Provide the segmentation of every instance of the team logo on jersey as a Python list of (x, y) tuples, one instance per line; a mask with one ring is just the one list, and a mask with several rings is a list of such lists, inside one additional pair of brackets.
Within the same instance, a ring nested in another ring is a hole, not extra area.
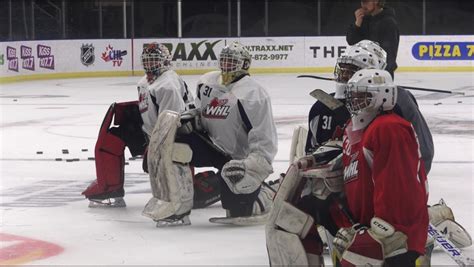
[(230, 112), (230, 106), (226, 105), (228, 101), (228, 99), (223, 99), (213, 98), (209, 104), (204, 108), (202, 112), (202, 116), (206, 118), (219, 119), (226, 119)]
[(144, 113), (144, 112), (148, 111), (148, 94), (145, 92), (141, 92), (139, 87), (139, 109), (140, 113)]
[(344, 180), (346, 183), (356, 178), (357, 178), (358, 172), (358, 160), (354, 160), (356, 161), (351, 161), (351, 163), (349, 165), (344, 168)]
[(81, 57), (81, 63), (86, 66), (88, 66), (94, 63), (95, 60), (94, 47), (92, 44), (82, 44), (81, 49), (81, 54), (80, 59)]

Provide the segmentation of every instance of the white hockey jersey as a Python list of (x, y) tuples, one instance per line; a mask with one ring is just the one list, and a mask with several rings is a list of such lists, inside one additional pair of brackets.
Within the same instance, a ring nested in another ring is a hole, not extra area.
[(146, 75), (138, 82), (139, 108), (143, 121), (143, 131), (149, 136), (150, 136), (156, 123), (159, 114), (165, 110), (170, 110), (181, 113), (186, 110), (189, 104), (194, 102), (194, 98), (189, 92), (185, 83), (181, 77), (174, 70), (168, 70), (163, 73), (151, 84), (148, 83)]
[(212, 141), (235, 159), (246, 159), (250, 153), (265, 158), (271, 165), (277, 151), (277, 134), (272, 112), (270, 97), (263, 87), (254, 81), (251, 77), (245, 76), (239, 80), (227, 86), (220, 84), (220, 71), (214, 71), (203, 75), (198, 82), (196, 96), (196, 107), (201, 108), (202, 122), (203, 127), (208, 133)]

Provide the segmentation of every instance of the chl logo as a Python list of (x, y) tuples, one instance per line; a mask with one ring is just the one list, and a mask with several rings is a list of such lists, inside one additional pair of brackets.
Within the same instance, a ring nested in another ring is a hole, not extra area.
[(120, 67), (122, 64), (123, 60), (123, 56), (127, 55), (127, 51), (125, 50), (118, 50), (114, 49), (110, 44), (106, 47), (106, 51), (102, 53), (101, 59), (102, 58), (105, 62), (112, 62), (114, 68), (115, 67)]
[(230, 113), (230, 106), (226, 105), (228, 101), (228, 99), (221, 99), (215, 98), (211, 100), (211, 101), (204, 109), (202, 112), (202, 116), (206, 118), (221, 119), (226, 119), (227, 117)]

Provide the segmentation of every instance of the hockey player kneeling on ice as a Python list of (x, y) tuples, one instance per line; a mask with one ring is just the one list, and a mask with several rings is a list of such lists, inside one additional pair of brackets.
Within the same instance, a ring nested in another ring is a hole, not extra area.
[[(107, 112), (100, 129), (95, 149), (95, 158), (97, 178), (83, 193), (90, 201), (89, 207), (124, 207), (124, 167), (125, 163), (124, 154), (125, 147), (129, 148), (132, 156), (139, 156), (144, 155), (143, 171), (147, 172), (146, 148), (147, 142), (156, 123), (158, 115), (165, 110), (171, 110), (177, 112), (183, 112), (193, 103), (194, 99), (188, 90), (185, 82), (171, 68), (171, 56), (168, 49), (164, 45), (156, 43), (144, 44), (141, 60), (146, 75), (137, 83), (139, 101), (112, 104)], [(197, 191), (195, 204), (195, 208), (202, 208), (219, 200), (217, 177), (211, 171), (195, 175), (194, 183)]]
[[(301, 128), (295, 134), (293, 140), (301, 140), (293, 151), (293, 155), (302, 155), (303, 146), (306, 153), (309, 153), (332, 138), (340, 136), (338, 133), (350, 118), (350, 114), (345, 107), (332, 110), (325, 105), (322, 101), (317, 101), (312, 107), (309, 113), (308, 126), (309, 131), (306, 140), (306, 145), (301, 142), (304, 138)], [(386, 53), (377, 43), (367, 40), (363, 40), (349, 48), (337, 61), (334, 72), (334, 76), (336, 81), (336, 90), (334, 97), (345, 104), (345, 90), (347, 81), (353, 76), (356, 71), (367, 68), (382, 69), (386, 66)], [(418, 138), (423, 162), (427, 173), (429, 173), (434, 154), (434, 149), (433, 140), (428, 126), (423, 116), (418, 107), (416, 100), (413, 95), (402, 87), (397, 86), (397, 103), (393, 110), (397, 114), (412, 123)], [(439, 204), (429, 207), (430, 222), (437, 226), (439, 230), (446, 234), (447, 237), (460, 248), (472, 245), (471, 237), (464, 228), (455, 221), (451, 210), (443, 201)], [(421, 260), (424, 265), (429, 265), (429, 255), (433, 247), (432, 240), (428, 240), (425, 257)], [(310, 204), (311, 200), (307, 197), (304, 202), (306, 207), (314, 206), (319, 208), (321, 203), (313, 199), (317, 204)]]
[(341, 266), (382, 265), (389, 267), (396, 266), (416, 266), (416, 259), (425, 253), (428, 226), (427, 191), (427, 181), (425, 169), (420, 155), (417, 137), (412, 125), (401, 117), (392, 112), (397, 98), (397, 90), (389, 73), (383, 70), (366, 69), (357, 71), (348, 82), (346, 92), (346, 106), (352, 115), (351, 120), (345, 130), (343, 140), (344, 192), (347, 198), (347, 207), (346, 214), (352, 226), (342, 221), (337, 222), (341, 228), (336, 235), (334, 243), (341, 256)]
[[(159, 119), (157, 125), (161, 130), (153, 133), (150, 143), (150, 148), (154, 139), (166, 143), (175, 137), (175, 142), (187, 145), (186, 152), (171, 152), (178, 148), (170, 143), (171, 149), (165, 157), (165, 151), (149, 152), (149, 167), (160, 169), (175, 166), (176, 173), (169, 173), (154, 178), (167, 185), (170, 192), (162, 192), (151, 199), (142, 213), (158, 222), (158, 225), (189, 224), (189, 216), (192, 199), (192, 189), (189, 185), (189, 174), (184, 165), (189, 164), (198, 167), (216, 167), (219, 171), (222, 207), (226, 210), (226, 217), (210, 218), (210, 222), (241, 225), (260, 224), (265, 223), (271, 209), (274, 192), (269, 186), (261, 186), (273, 170), (271, 165), (277, 150), (277, 135), (272, 113), (270, 98), (265, 89), (251, 78), (248, 72), (251, 61), (251, 54), (239, 43), (235, 42), (222, 49), (219, 58), (219, 71), (210, 72), (202, 76), (198, 82), (196, 94), (196, 111), (181, 115), (185, 117), (196, 116), (191, 124), (184, 122), (174, 137), (173, 130), (161, 133), (163, 120)], [(175, 153), (188, 155), (185, 159), (166, 159)], [(168, 140), (158, 135), (170, 135)], [(189, 151), (193, 151), (189, 161)]]

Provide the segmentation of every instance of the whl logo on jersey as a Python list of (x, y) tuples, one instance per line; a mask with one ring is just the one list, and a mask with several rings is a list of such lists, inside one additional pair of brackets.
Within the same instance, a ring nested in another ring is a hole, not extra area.
[(226, 105), (228, 101), (228, 99), (221, 99), (215, 98), (211, 100), (211, 102), (203, 109), (202, 114), (202, 116), (206, 118), (219, 119), (226, 119), (230, 112), (230, 106)]
[(350, 165), (349, 165), (344, 168), (344, 182), (349, 182), (349, 181), (354, 179), (357, 178), (358, 172), (358, 167), (357, 169), (358, 164), (358, 160), (357, 160), (350, 162)]

